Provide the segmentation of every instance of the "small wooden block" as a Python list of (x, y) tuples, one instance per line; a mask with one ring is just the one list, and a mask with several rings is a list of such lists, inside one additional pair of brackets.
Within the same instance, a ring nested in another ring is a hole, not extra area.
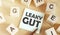
[(46, 11), (49, 13), (54, 13), (56, 8), (56, 4), (54, 3), (50, 3), (48, 2), (46, 7)]
[(29, 7), (30, 4), (32, 0), (21, 0), (21, 3)]
[(55, 30), (53, 26), (52, 28), (48, 29), (45, 31), (46, 35), (57, 35), (56, 31)]
[(11, 24), (5, 29), (12, 35), (14, 35), (18, 30), (19, 29), (12, 24)]
[(43, 0), (34, 0), (34, 2), (36, 6), (37, 7), (45, 3), (45, 1)]
[(50, 14), (47, 20), (48, 21), (53, 23), (54, 25), (56, 23), (57, 19), (58, 18), (54, 15)]
[(19, 15), (20, 9), (19, 7), (11, 7), (10, 16), (17, 17), (19, 17), (20, 13)]
[(3, 15), (3, 13), (0, 13), (0, 23), (4, 23), (6, 20)]

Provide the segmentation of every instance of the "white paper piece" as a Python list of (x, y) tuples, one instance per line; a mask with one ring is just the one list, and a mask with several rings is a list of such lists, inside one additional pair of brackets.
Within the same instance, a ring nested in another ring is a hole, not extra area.
[(57, 32), (60, 33), (60, 25), (57, 29)]
[(20, 9), (19, 7), (11, 7), (10, 16), (17, 17), (19, 17), (20, 13), (19, 15)]
[(37, 7), (43, 4), (44, 4), (45, 1), (43, 0), (34, 0), (34, 2), (36, 6)]
[(51, 12), (49, 13), (54, 13), (56, 8), (56, 4), (54, 3), (47, 3), (46, 11)]
[(32, 0), (21, 0), (21, 3), (29, 7), (30, 4)]
[(53, 23), (53, 24), (56, 23), (57, 19), (58, 18), (54, 15), (50, 14), (50, 15), (47, 20)]
[(0, 13), (0, 23), (4, 23), (6, 20), (3, 15), (3, 13)]
[(35, 32), (38, 33), (39, 33), (43, 22), (44, 17), (44, 13), (43, 13), (36, 11), (26, 8), (25, 9), (22, 17), (19, 28), (33, 32), (35, 29), (39, 29)]
[(12, 24), (10, 24), (6, 29), (11, 35), (15, 35), (18, 30), (17, 27), (16, 27)]
[(45, 31), (46, 35), (57, 35), (56, 31), (55, 30), (53, 26), (52, 28), (48, 29)]

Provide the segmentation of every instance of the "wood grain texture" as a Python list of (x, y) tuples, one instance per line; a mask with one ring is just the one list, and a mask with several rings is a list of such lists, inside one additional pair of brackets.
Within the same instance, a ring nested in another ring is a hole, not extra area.
[[(21, 3), (21, 0), (15, 0), (15, 2), (11, 2), (8, 0), (1, 0), (3, 1), (2, 5), (3, 4), (1, 8), (0, 6), (0, 12), (3, 12), (4, 16), (6, 20), (6, 22), (2, 24), (0, 24), (0, 35), (10, 35), (10, 33), (6, 31), (6, 29), (10, 24), (12, 21), (13, 23), (19, 30), (16, 34), (17, 35), (27, 35), (32, 33), (30, 31), (22, 30), (24, 29), (19, 29), (19, 23), (21, 19), (25, 8), (26, 8), (28, 7)], [(33, 0), (32, 1), (29, 8), (34, 10), (39, 11), (45, 13), (44, 21), (39, 35), (46, 35), (45, 32), (45, 30), (50, 29), (48, 28), (54, 27), (55, 29), (55, 31), (58, 27), (59, 25), (60, 27), (60, 0), (45, 0), (45, 3), (42, 5), (38, 7), (36, 7), (33, 1)], [(50, 22), (47, 21), (47, 19), (49, 15), (50, 14), (46, 13), (45, 9), (46, 11), (46, 6), (47, 2), (54, 2), (56, 5), (56, 9), (55, 14), (58, 18), (57, 22), (55, 23), (57, 24), (51, 25)], [(13, 6), (17, 6), (21, 8), (20, 13), (20, 17), (19, 18), (15, 18), (10, 16), (10, 7)], [(59, 33), (56, 34), (60, 35)], [(37, 33), (33, 34), (36, 35), (36, 34)]]

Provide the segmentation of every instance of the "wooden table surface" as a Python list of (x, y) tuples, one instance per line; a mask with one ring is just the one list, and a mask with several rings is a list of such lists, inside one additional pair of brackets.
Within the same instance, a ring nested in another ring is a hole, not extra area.
[[(15, 2), (12, 2), (8, 0), (1, 0), (3, 1), (2, 5), (3, 4), (0, 8), (0, 12), (3, 12), (5, 19), (6, 17), (6, 22), (5, 22), (1, 24), (0, 25), (0, 35), (10, 35), (10, 33), (6, 31), (6, 29), (10, 24), (12, 21), (13, 23), (19, 30), (16, 34), (17, 35), (27, 35), (31, 33), (30, 31), (22, 30), (24, 29), (19, 29), (19, 23), (22, 17), (24, 9), (28, 7), (21, 3), (21, 0), (15, 0)], [(42, 5), (38, 7), (36, 7), (33, 1), (31, 3), (29, 8), (32, 9), (36, 10), (37, 11), (43, 11), (41, 12), (45, 13), (44, 21), (42, 26), (41, 31), (39, 35), (46, 35), (45, 32), (45, 30), (50, 29), (48, 28), (54, 27), (55, 29), (55, 31), (58, 27), (59, 25), (60, 27), (60, 0), (47, 0), (45, 1), (46, 3), (45, 3)], [(54, 13), (58, 18), (56, 22), (57, 23), (52, 26), (49, 21), (46, 21), (49, 15), (49, 14), (45, 12), (46, 8), (46, 7), (47, 2), (54, 2), (56, 5), (56, 9)], [(17, 6), (21, 8), (20, 11), (20, 17), (17, 18), (13, 17), (10, 16), (10, 7), (12, 7), (13, 6)], [(56, 34), (60, 35), (59, 33)]]

